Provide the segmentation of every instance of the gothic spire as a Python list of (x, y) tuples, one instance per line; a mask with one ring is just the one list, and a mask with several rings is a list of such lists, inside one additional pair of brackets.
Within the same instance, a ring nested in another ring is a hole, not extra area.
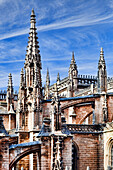
[(75, 60), (74, 52), (72, 52), (72, 57), (70, 67), (77, 70), (77, 66)]
[(37, 30), (35, 25), (36, 23), (35, 14), (34, 9), (32, 9), (30, 22), (31, 24), (30, 28), (29, 37), (28, 37), (29, 39), (27, 48), (26, 52), (28, 53), (26, 53), (25, 66), (29, 63), (29, 64), (34, 63), (35, 60), (38, 64), (39, 64), (39, 65), (41, 69), (41, 58), (39, 52), (40, 54), (39, 45), (38, 46), (39, 42), (36, 40), (38, 39), (36, 30)]
[(104, 52), (102, 47), (100, 51), (100, 56), (98, 64), (98, 77), (97, 75), (98, 79), (98, 82), (97, 80), (98, 86), (98, 92), (100, 93), (107, 90), (107, 76), (106, 65), (104, 57)]
[(47, 67), (47, 71), (46, 80), (46, 86), (49, 86), (50, 84), (50, 80), (49, 71)]
[(75, 61), (74, 52), (72, 52), (72, 57), (71, 64), (75, 64)]

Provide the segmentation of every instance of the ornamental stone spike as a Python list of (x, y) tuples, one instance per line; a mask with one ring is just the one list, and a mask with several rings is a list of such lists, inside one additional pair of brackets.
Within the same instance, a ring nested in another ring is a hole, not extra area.
[[(40, 57), (39, 52), (40, 52), (38, 43), (40, 43), (36, 40), (38, 39), (36, 30), (37, 30), (35, 25), (36, 21), (35, 17), (36, 17), (33, 9), (32, 8), (30, 23), (31, 23), (29, 35), (29, 39), (27, 48), (26, 53), (27, 51), (26, 56), (26, 61), (25, 65), (29, 59), (29, 62), (32, 58), (34, 61), (34, 59), (37, 60), (38, 58), (40, 64)], [(35, 58), (36, 56), (36, 59)]]
[(75, 61), (74, 52), (72, 52), (72, 57), (71, 64), (75, 64)]
[(57, 82), (60, 82), (60, 75), (58, 71), (57, 78)]
[(49, 86), (50, 84), (50, 78), (49, 73), (49, 69), (47, 67), (47, 71), (46, 80), (46, 86)]
[(9, 76), (8, 85), (10, 88), (12, 85), (12, 76), (10, 72), (8, 78)]
[(98, 78), (97, 82), (98, 86), (98, 93), (102, 93), (103, 91), (106, 92), (107, 88), (107, 76), (106, 63), (105, 62), (103, 49), (101, 46), (100, 55), (99, 61), (98, 64), (98, 72), (97, 76)]
[(100, 60), (104, 60), (104, 52), (102, 47), (101, 46), (100, 55)]
[(6, 99), (7, 103), (7, 111), (11, 110), (10, 109), (10, 103), (11, 105), (14, 97), (13, 94), (13, 89), (12, 76), (10, 72), (9, 74), (8, 78), (9, 77), (7, 91), (7, 95)]

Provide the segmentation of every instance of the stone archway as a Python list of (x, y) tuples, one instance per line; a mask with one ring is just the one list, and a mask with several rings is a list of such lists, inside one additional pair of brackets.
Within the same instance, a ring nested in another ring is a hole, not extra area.
[[(34, 145), (21, 147), (11, 148), (10, 151), (10, 157), (9, 170), (10, 170), (14, 167), (15, 170), (16, 164), (17, 162), (26, 156), (32, 154), (33, 153), (37, 153), (38, 154), (39, 166), (38, 165), (39, 169), (40, 170), (42, 169), (40, 169), (41, 167), (41, 150), (39, 142), (38, 144)], [(18, 144), (19, 147), (21, 144)]]

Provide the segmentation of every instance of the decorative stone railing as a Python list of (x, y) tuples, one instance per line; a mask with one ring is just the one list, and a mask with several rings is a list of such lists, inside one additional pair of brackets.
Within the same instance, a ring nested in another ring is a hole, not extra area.
[(97, 80), (97, 76), (87, 75), (78, 75), (77, 78), (90, 79), (92, 79)]
[(95, 133), (102, 133), (103, 131), (103, 127), (105, 126), (101, 124), (89, 125), (75, 124), (66, 124), (68, 132), (69, 131), (71, 131), (69, 132), (73, 134), (78, 133), (86, 133), (90, 134)]

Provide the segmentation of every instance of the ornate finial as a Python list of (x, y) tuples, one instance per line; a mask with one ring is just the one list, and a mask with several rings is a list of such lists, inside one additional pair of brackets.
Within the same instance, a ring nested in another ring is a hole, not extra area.
[(100, 55), (100, 59), (102, 59), (103, 61), (104, 57), (104, 52), (102, 47), (101, 46)]
[(72, 52), (72, 61), (71, 59), (72, 63), (75, 63), (74, 52)]
[(102, 93), (102, 92), (107, 90), (107, 74), (105, 61), (104, 56), (104, 52), (102, 47), (101, 46), (100, 54), (100, 58), (98, 64), (98, 83), (97, 81), (98, 85), (98, 92), (101, 93)]
[(35, 15), (34, 10), (34, 8), (32, 8), (31, 16), (34, 15)]
[(60, 75), (58, 71), (57, 78), (57, 82), (61, 81), (60, 80)]
[(8, 88), (11, 87), (12, 87), (12, 76), (10, 72), (9, 74), (8, 78), (9, 76), (8, 84)]
[(103, 47), (101, 47), (101, 52), (103, 52)]
[(24, 74), (23, 67), (21, 70), (21, 75), (23, 75)]
[(50, 78), (49, 73), (49, 69), (47, 67), (47, 71), (46, 80), (46, 86), (49, 86), (50, 84)]
[(31, 27), (32, 29), (36, 29), (35, 26), (36, 21), (35, 16), (36, 18), (34, 11), (34, 9), (32, 9), (31, 16), (31, 20), (30, 18), (31, 22)]
[(70, 67), (71, 70), (77, 70), (77, 66), (75, 61), (74, 52), (72, 52), (72, 57)]

